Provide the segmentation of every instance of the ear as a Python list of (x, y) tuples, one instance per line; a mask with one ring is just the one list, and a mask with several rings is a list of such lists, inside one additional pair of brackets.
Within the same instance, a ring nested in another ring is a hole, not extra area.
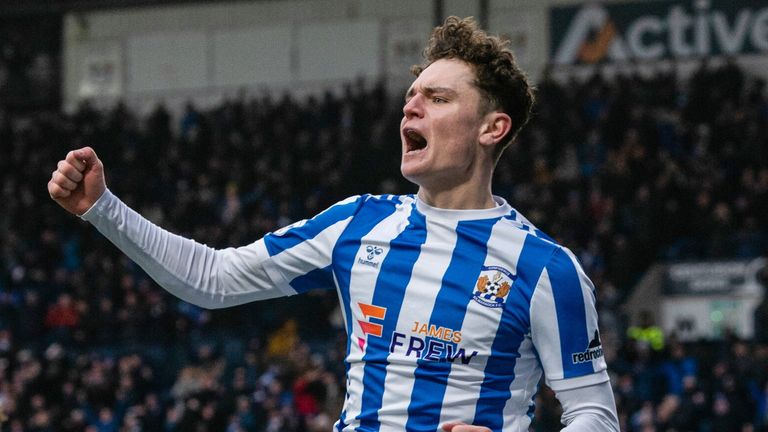
[(512, 126), (512, 118), (507, 114), (502, 112), (494, 111), (487, 114), (480, 130), (479, 143), (486, 146), (495, 146), (509, 134)]

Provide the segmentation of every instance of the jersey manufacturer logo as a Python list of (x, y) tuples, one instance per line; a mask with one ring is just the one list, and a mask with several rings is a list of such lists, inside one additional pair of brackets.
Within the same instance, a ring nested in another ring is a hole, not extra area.
[(381, 247), (373, 245), (367, 245), (364, 252), (365, 258), (361, 257), (358, 257), (358, 263), (364, 265), (370, 266), (374, 268), (378, 268), (380, 264), (378, 258), (385, 250)]
[(595, 359), (601, 358), (603, 355), (603, 351), (598, 331), (595, 330), (593, 339), (590, 342), (586, 350), (582, 352), (574, 353), (571, 354), (572, 358), (572, 363), (577, 364), (590, 362)]
[[(378, 337), (382, 337), (383, 325), (378, 323), (370, 322), (371, 319), (382, 320), (385, 318), (387, 308), (363, 303), (358, 303), (359, 307), (364, 319), (358, 319), (358, 324), (359, 324), (364, 336), (370, 335)], [(361, 350), (364, 350), (366, 342), (366, 337), (358, 337), (358, 344)]]
[(483, 266), (476, 284), (473, 298), (476, 302), (484, 306), (492, 308), (498, 308), (503, 306), (513, 284), (517, 277), (507, 270), (498, 266)]

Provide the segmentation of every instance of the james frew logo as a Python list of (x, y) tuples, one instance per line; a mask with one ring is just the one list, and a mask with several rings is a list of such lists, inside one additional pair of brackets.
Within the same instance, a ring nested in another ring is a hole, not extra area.
[(590, 342), (587, 348), (584, 352), (572, 353), (572, 363), (575, 364), (590, 362), (603, 356), (603, 351), (598, 331), (595, 330), (593, 339)]
[[(432, 362), (448, 362), (453, 363), (458, 361), (462, 364), (468, 364), (479, 354), (475, 349), (470, 352), (458, 345), (463, 341), (461, 331), (429, 323), (424, 323), (416, 321), (411, 329), (409, 334), (396, 331), (392, 332), (389, 347), (389, 354), (397, 352), (405, 356)], [(364, 318), (357, 320), (364, 336), (356, 338), (361, 351), (365, 351), (368, 336), (382, 337), (384, 325), (370, 320), (381, 321), (386, 317), (387, 308), (358, 302), (358, 306)]]
[[(370, 319), (383, 320), (385, 317), (387, 308), (363, 303), (357, 303), (364, 318), (363, 320), (358, 319), (358, 322), (364, 335), (372, 335), (378, 337), (382, 337), (383, 328), (383, 324), (374, 323), (370, 322)], [(358, 337), (358, 344), (361, 350), (365, 350), (366, 338), (364, 337)]]
[(504, 268), (496, 266), (482, 267), (473, 295), (474, 300), (484, 306), (492, 308), (498, 308), (503, 306), (513, 284), (516, 276)]

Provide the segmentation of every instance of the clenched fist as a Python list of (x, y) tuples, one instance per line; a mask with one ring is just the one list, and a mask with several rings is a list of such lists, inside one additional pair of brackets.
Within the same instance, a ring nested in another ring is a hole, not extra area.
[(68, 152), (64, 160), (58, 162), (57, 167), (48, 183), (48, 190), (50, 197), (69, 212), (79, 216), (86, 212), (106, 190), (103, 165), (92, 148), (86, 147)]

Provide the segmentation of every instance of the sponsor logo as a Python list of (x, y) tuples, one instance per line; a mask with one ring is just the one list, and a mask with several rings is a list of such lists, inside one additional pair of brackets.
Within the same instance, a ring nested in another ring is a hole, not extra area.
[(473, 300), (484, 306), (492, 308), (498, 308), (503, 306), (513, 284), (517, 277), (507, 270), (501, 267), (495, 266), (484, 266), (481, 269), (473, 294)]
[(365, 337), (358, 337), (358, 344), (361, 350), (365, 350), (366, 338), (369, 335), (380, 337), (382, 336), (383, 329), (383, 325), (378, 323), (370, 322), (371, 319), (382, 320), (385, 318), (387, 309), (379, 306), (361, 303), (357, 303), (364, 318), (357, 320), (362, 332)]
[(456, 331), (452, 329), (441, 326), (437, 326), (433, 324), (423, 323), (415, 321), (411, 333), (419, 335), (424, 335), (422, 336), (458, 343), (462, 341), (461, 331)]
[(453, 363), (458, 360), (463, 364), (468, 364), (477, 356), (478, 352), (474, 351), (468, 353), (465, 348), (461, 347), (450, 341), (439, 340), (434, 338), (415, 336), (397, 332), (393, 332), (390, 343), (389, 353), (403, 352), (406, 357), (415, 357), (422, 360), (433, 362), (448, 362)]
[(379, 268), (380, 263), (376, 261), (377, 257), (382, 254), (385, 250), (381, 247), (372, 245), (367, 245), (365, 249), (366, 258), (358, 257), (358, 263), (376, 268)]
[[(393, 332), (390, 339), (389, 348), (390, 353), (400, 353), (406, 356), (425, 361), (470, 364), (478, 354), (477, 350), (469, 352), (458, 344), (462, 341), (462, 332), (447, 327), (415, 321), (410, 329), (410, 334), (398, 332)], [(385, 319), (387, 308), (369, 304), (357, 303), (363, 318), (357, 320), (364, 337), (357, 337), (358, 346), (364, 352), (368, 336), (382, 337), (383, 331), (383, 324), (376, 322)]]
[(404, 333), (394, 332), (391, 337), (389, 349), (390, 353), (402, 353), (407, 357), (414, 357), (421, 360), (433, 362), (449, 362), (454, 364), (457, 360), (463, 364), (468, 364), (478, 355), (477, 351), (468, 352), (465, 348), (458, 345), (462, 340), (461, 332), (447, 327), (415, 321), (410, 331), (410, 335)]
[(590, 362), (603, 356), (603, 351), (598, 331), (595, 329), (594, 338), (590, 342), (586, 350), (582, 352), (571, 353), (572, 363), (577, 364)]
[(633, 2), (611, 5), (590, 4), (576, 7), (570, 6), (553, 8), (551, 14), (551, 38), (553, 42), (553, 59), (556, 64), (593, 64), (601, 62), (624, 61), (632, 59), (653, 60), (722, 54), (761, 53), (768, 51), (768, 7), (757, 8), (757, 2), (701, 1), (649, 2)]

